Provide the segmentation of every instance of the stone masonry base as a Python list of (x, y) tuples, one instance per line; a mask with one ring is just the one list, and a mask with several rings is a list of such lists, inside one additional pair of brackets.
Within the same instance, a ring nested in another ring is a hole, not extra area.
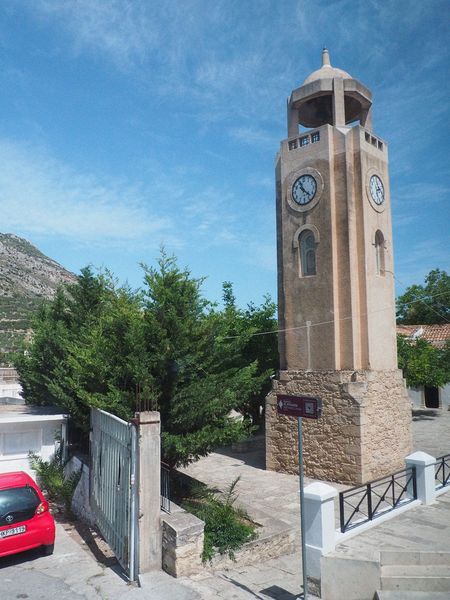
[(315, 396), (323, 400), (323, 416), (318, 420), (303, 419), (303, 440), (305, 475), (327, 481), (354, 484), (364, 483), (404, 468), (404, 458), (412, 451), (411, 422), (411, 408), (401, 370), (379, 371), (280, 371), (277, 379), (273, 380), (272, 390), (266, 398), (266, 469), (298, 474), (297, 431), (297, 418), (278, 415), (276, 408), (276, 394)]
[(202, 563), (202, 558), (204, 535), (204, 522), (172, 503), (172, 514), (162, 514), (163, 541), (162, 546), (162, 567), (166, 572), (175, 577), (196, 575), (211, 571), (240, 567), (256, 564), (268, 559), (292, 553), (296, 549), (297, 539), (295, 533), (290, 524), (262, 511), (256, 509), (251, 511), (251, 517), (257, 525), (257, 538), (244, 544), (240, 549), (236, 551), (234, 559), (227, 554), (214, 556), (211, 562)]

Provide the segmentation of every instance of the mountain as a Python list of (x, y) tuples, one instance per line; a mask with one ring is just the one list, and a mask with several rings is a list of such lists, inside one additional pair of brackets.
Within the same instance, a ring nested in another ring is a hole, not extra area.
[(76, 282), (76, 276), (65, 269), (55, 261), (46, 256), (25, 239), (12, 234), (0, 234), (0, 353), (9, 352), (17, 348), (22, 340), (30, 330), (32, 316), (42, 301), (53, 297), (57, 288), (61, 284)]

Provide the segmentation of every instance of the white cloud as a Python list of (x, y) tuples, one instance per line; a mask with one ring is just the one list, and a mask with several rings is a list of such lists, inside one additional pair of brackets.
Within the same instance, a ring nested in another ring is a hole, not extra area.
[(183, 210), (184, 216), (189, 224), (191, 231), (207, 238), (206, 242), (209, 247), (219, 243), (234, 244), (238, 242), (238, 237), (234, 229), (236, 219), (229, 207), (234, 204), (234, 195), (229, 192), (220, 190), (212, 187), (208, 187), (200, 192), (192, 192), (186, 195), (186, 200)]
[[(266, 12), (270, 8), (255, 4), (243, 7), (238, 3), (217, 0), (213, 3), (202, 0), (184, 0), (180, 2), (163, 2), (140, 0), (38, 0), (24, 4), (28, 11), (45, 26), (56, 27), (66, 43), (60, 45), (60, 50), (76, 56), (83, 54), (103, 58), (119, 69), (137, 77), (140, 85), (153, 95), (174, 96), (193, 102), (200, 122), (222, 120), (239, 115), (243, 118), (253, 118), (266, 112), (273, 106), (273, 98), (280, 86), (287, 90), (292, 80), (289, 70), (294, 69), (290, 56), (284, 53), (284, 38), (274, 39), (272, 26), (267, 24)], [(234, 45), (224, 52), (223, 39), (231, 33)], [(286, 9), (276, 9), (282, 22), (286, 20)], [(287, 67), (284, 71), (274, 67), (281, 62)], [(252, 26), (248, 20), (247, 11), (252, 15)]]
[(253, 266), (273, 273), (277, 273), (277, 256), (276, 245), (253, 240), (249, 242), (246, 254), (246, 260), (248, 264)]
[(230, 136), (236, 139), (252, 146), (259, 145), (268, 146), (271, 148), (276, 148), (277, 144), (277, 135), (273, 135), (260, 128), (244, 126), (236, 127), (230, 128), (229, 132)]
[(448, 185), (438, 182), (420, 181), (402, 185), (397, 188), (396, 200), (408, 203), (408, 208), (411, 209), (411, 202), (423, 204), (436, 203), (447, 199), (450, 195), (450, 189)]
[(275, 192), (274, 189), (274, 182), (273, 177), (268, 175), (266, 172), (262, 172), (258, 173), (250, 173), (247, 179), (247, 183), (252, 187), (256, 186), (264, 188), (272, 193), (268, 196), (273, 203), (273, 197)]
[(199, 243), (206, 248), (220, 245), (247, 246), (246, 236), (240, 232), (240, 222), (235, 213), (237, 198), (229, 190), (211, 186), (203, 187), (203, 176), (187, 181), (184, 168), (180, 165), (173, 169), (163, 168), (156, 162), (146, 163), (145, 180), (137, 182), (95, 173), (83, 173), (51, 157), (48, 151), (31, 145), (0, 139), (0, 208), (0, 231), (67, 239), (69, 243), (87, 244), (108, 247), (122, 247), (131, 244), (158, 247), (162, 242), (172, 249)]
[(2, 230), (14, 232), (18, 230), (36, 234), (54, 235), (99, 244), (111, 244), (123, 241), (163, 236), (169, 230), (170, 222), (166, 216), (159, 216), (151, 207), (151, 193), (142, 186), (117, 179), (78, 172), (52, 158), (42, 149), (6, 140), (0, 140), (0, 202), (1, 210), (0, 221)]
[(154, 23), (145, 9), (145, 3), (123, 0), (76, 0), (61, 0), (57, 2), (53, 0), (37, 0), (31, 8), (41, 16), (56, 20), (71, 34), (75, 53), (81, 53), (87, 49), (100, 54), (110, 56), (114, 63), (121, 67), (128, 67), (135, 63), (142, 62), (159, 43), (159, 35)]

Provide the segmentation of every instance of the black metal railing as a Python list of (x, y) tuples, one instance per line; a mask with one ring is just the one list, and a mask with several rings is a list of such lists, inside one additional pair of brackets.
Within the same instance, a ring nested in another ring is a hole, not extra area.
[(373, 481), (361, 486), (357, 486), (339, 493), (340, 527), (342, 533), (376, 518), (402, 505), (406, 504), (417, 498), (415, 466)]
[(436, 458), (435, 474), (436, 490), (444, 487), (450, 485), (450, 454), (449, 454)]
[(161, 461), (161, 509), (169, 514), (171, 511), (171, 499), (170, 501), (171, 493), (170, 478), (171, 470), (169, 466)]

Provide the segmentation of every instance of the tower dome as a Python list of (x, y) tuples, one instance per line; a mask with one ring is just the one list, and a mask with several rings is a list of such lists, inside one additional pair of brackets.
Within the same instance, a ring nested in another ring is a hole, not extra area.
[(322, 52), (322, 66), (307, 77), (301, 86), (293, 91), (288, 101), (288, 136), (292, 137), (298, 134), (298, 124), (308, 128), (315, 128), (327, 124), (341, 127), (358, 122), (366, 128), (371, 130), (371, 115), (372, 95), (369, 89), (356, 80), (347, 71), (331, 66), (328, 48), (324, 48)]
[(314, 81), (321, 79), (328, 79), (338, 77), (345, 79), (352, 79), (352, 77), (345, 71), (336, 67), (332, 67), (330, 61), (329, 52), (327, 48), (324, 48), (322, 52), (322, 67), (309, 75), (304, 81), (302, 85), (305, 85)]

